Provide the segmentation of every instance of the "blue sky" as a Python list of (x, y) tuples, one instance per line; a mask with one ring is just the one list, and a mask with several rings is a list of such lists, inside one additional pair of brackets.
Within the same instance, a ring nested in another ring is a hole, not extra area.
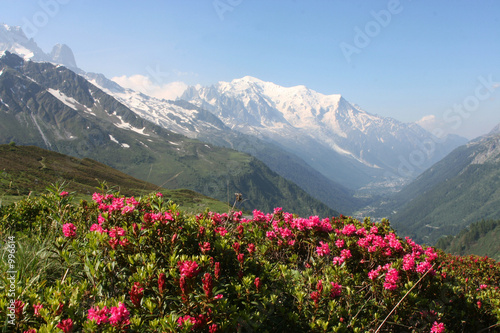
[(285, 86), (304, 85), (323, 94), (342, 94), (347, 100), (360, 106), (368, 112), (390, 117), (406, 122), (417, 121), (426, 117), (422, 125), (472, 138), (487, 132), (500, 121), (500, 1), (431, 1), (389, 0), (385, 1), (309, 0), (169, 0), (147, 1), (41, 0), (0, 0), (0, 23), (36, 28), (28, 33), (46, 53), (57, 43), (67, 43), (74, 52), (78, 66), (87, 71), (98, 72), (132, 86), (146, 86), (152, 94), (160, 95), (180, 87), (171, 82), (208, 85), (249, 75)]

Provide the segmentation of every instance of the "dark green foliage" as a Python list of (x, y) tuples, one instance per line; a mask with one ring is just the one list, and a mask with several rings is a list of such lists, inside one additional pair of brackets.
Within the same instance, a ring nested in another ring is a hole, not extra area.
[(500, 262), (500, 220), (481, 220), (470, 225), (455, 236), (449, 236), (441, 238), (437, 241), (436, 246), (441, 249), (452, 254), (467, 255), (471, 254), (490, 257)]

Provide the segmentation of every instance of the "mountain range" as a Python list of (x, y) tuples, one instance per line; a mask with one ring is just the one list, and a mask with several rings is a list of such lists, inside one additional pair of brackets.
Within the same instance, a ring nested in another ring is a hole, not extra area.
[(210, 145), (167, 130), (138, 116), (124, 105), (79, 75), (63, 66), (45, 62), (28, 61), (7, 51), (0, 59), (0, 143), (14, 142), (25, 145), (34, 145), (77, 157), (85, 157), (94, 159), (140, 179), (147, 180), (157, 185), (172, 188), (188, 188), (226, 202), (233, 201), (235, 192), (244, 193), (245, 200), (241, 207), (250, 210), (257, 208), (270, 212), (276, 207), (290, 208), (301, 207), (304, 214), (323, 215), (337, 215), (336, 211), (314, 199), (296, 185), (275, 173), (260, 161), (246, 154), (230, 149)]
[(323, 95), (304, 86), (284, 87), (248, 76), (228, 82), (223, 82), (207, 87), (189, 87), (180, 98), (188, 101), (215, 114), (228, 126), (237, 131), (254, 136), (275, 144), (297, 155), (327, 177), (351, 189), (358, 190), (362, 188), (393, 188), (396, 184), (407, 182), (431, 165), (438, 161), (453, 149), (468, 140), (455, 136), (438, 139), (415, 123), (406, 124), (390, 118), (373, 115), (350, 103), (340, 95)]

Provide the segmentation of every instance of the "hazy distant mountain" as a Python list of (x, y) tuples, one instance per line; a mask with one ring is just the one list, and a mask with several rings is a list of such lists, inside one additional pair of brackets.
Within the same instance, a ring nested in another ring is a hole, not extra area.
[(391, 221), (401, 234), (409, 235), (418, 241), (432, 244), (442, 236), (447, 235), (455, 235), (471, 223), (484, 219), (500, 219), (500, 133), (484, 136), (456, 149), (442, 160), (434, 165), (396, 195), (386, 206), (395, 212), (391, 217)]
[(405, 124), (391, 118), (386, 118), (368, 113), (351, 104), (340, 95), (324, 95), (302, 86), (288, 88), (247, 76), (230, 82), (223, 82), (207, 87), (189, 87), (181, 98), (215, 114), (229, 127), (240, 132), (258, 137), (281, 146), (299, 156), (330, 179), (354, 189), (376, 183), (381, 187), (384, 181), (389, 186), (396, 180), (405, 180), (410, 179), (443, 157), (459, 145), (465, 143), (466, 139), (451, 135), (442, 142), (416, 124)]
[(490, 135), (496, 134), (500, 133), (500, 124), (497, 124), (499, 125), (495, 126), (489, 134)]
[(78, 157), (89, 157), (136, 177), (169, 188), (187, 188), (224, 201), (232, 201), (236, 192), (244, 193), (243, 207), (247, 209), (256, 208), (269, 211), (278, 206), (305, 214), (333, 215), (338, 213), (311, 197), (296, 185), (273, 172), (261, 162), (251, 156), (229, 149), (216, 147), (169, 131), (138, 116), (123, 104), (83, 78), (63, 66), (27, 61), (6, 51), (0, 59), (0, 143), (14, 142), (25, 145), (34, 145)]

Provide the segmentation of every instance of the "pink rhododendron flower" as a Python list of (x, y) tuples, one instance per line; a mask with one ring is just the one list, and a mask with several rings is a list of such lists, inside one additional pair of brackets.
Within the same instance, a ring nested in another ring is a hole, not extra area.
[(341, 249), (341, 254), (342, 258), (347, 259), (352, 257), (351, 251), (348, 249), (343, 249), (342, 251)]
[(59, 197), (65, 197), (69, 195), (70, 194), (66, 191), (62, 191), (59, 195), (61, 196)]
[(247, 245), (247, 250), (249, 253), (250, 254), (254, 253), (256, 250), (256, 248), (254, 244), (252, 243), (251, 243)]
[(220, 264), (219, 262), (215, 262), (214, 267), (215, 265), (214, 271), (214, 275), (216, 279), (219, 279), (220, 275)]
[(93, 232), (98, 232), (102, 234), (103, 233), (107, 232), (107, 230), (105, 230), (98, 224), (94, 224), (90, 227), (90, 231)]
[(237, 255), (237, 259), (242, 265), (244, 261), (244, 255), (245, 254), (241, 253)]
[(213, 282), (212, 277), (209, 273), (205, 273), (202, 279), (203, 287), (203, 289), (207, 298), (210, 298), (211, 296), (212, 291), (213, 287)]
[(267, 231), (266, 233), (266, 237), (267, 237), (272, 240), (273, 239), (277, 238), (276, 237), (276, 233), (273, 231)]
[(223, 237), (227, 234), (228, 231), (223, 227), (217, 227), (215, 230), (215, 232), (219, 234)]
[(259, 277), (256, 277), (254, 281), (254, 283), (256, 287), (257, 291), (261, 290), (260, 289), (261, 283), (261, 281)]
[(399, 280), (399, 273), (397, 269), (391, 268), (387, 271), (385, 278), (384, 288), (388, 290), (393, 290), (397, 289), (397, 283)]
[(109, 314), (109, 310), (105, 305), (102, 309), (98, 309), (100, 308), (96, 306), (89, 309), (87, 318), (92, 321), (96, 321), (98, 325), (107, 323), (108, 319), (107, 315)]
[(335, 245), (339, 248), (343, 248), (345, 245), (345, 241), (342, 239), (338, 239), (335, 241)]
[(142, 300), (144, 288), (142, 288), (140, 282), (135, 282), (132, 287), (132, 288), (129, 292), (130, 297), (131, 301), (134, 306), (139, 307), (140, 305), (141, 300)]
[(92, 196), (93, 201), (99, 204), (103, 202), (102, 201), (104, 197), (102, 194), (95, 192)]
[(158, 278), (158, 286), (160, 294), (162, 294), (164, 290), (166, 281), (166, 274), (161, 272)]
[(129, 324), (129, 318), (130, 314), (123, 303), (119, 302), (117, 307), (111, 307), (110, 312), (111, 316), (109, 317), (109, 321), (112, 326), (125, 326)]
[(195, 277), (199, 273), (198, 264), (194, 261), (185, 261), (181, 262), (178, 262), (179, 269), (181, 274), (181, 276), (185, 276), (187, 278), (191, 278)]
[(22, 314), (25, 304), (25, 303), (20, 300), (16, 300), (14, 303), (15, 311), (15, 315), (18, 320), (22, 318), (23, 314), (23, 312)]
[(125, 236), (126, 233), (124, 229), (120, 227), (114, 227), (110, 229), (108, 233), (111, 238), (116, 238), (120, 236)]
[(330, 294), (330, 297), (333, 298), (340, 296), (342, 292), (342, 286), (339, 284), (334, 282), (330, 282), (332, 287)]
[(343, 234), (347, 236), (353, 235), (356, 231), (357, 230), (355, 225), (351, 224), (347, 224), (349, 225), (345, 225), (341, 232)]
[(76, 237), (76, 226), (73, 225), (75, 224), (69, 223), (65, 224), (64, 224), (62, 228), (64, 236), (68, 238), (72, 238)]
[(333, 258), (333, 264), (336, 265), (342, 265), (345, 261), (346, 260), (342, 257), (339, 257), (337, 256)]
[(38, 317), (41, 316), (40, 312), (39, 312), (43, 307), (43, 305), (39, 303), (37, 305), (33, 305), (35, 317), (36, 316)]
[(432, 266), (430, 263), (425, 261), (426, 262), (423, 262), (419, 263), (416, 269), (416, 271), (423, 274), (424, 273), (429, 270)]
[(72, 319), (68, 318), (68, 319), (63, 320), (55, 327), (59, 328), (65, 333), (71, 332), (72, 328), (73, 328), (73, 324)]
[(204, 243), (199, 243), (199, 246), (202, 253), (205, 254), (211, 250), (211, 244), (208, 242), (202, 242)]
[(223, 295), (221, 294), (217, 294), (219, 295), (214, 296), (214, 299), (218, 300), (216, 299), (222, 299), (223, 297)]
[(443, 333), (445, 332), (445, 328), (444, 323), (438, 323), (436, 320), (433, 324), (433, 325), (430, 332), (433, 333)]
[(408, 271), (410, 271), (414, 269), (415, 265), (415, 260), (412, 254), (406, 254), (403, 258), (403, 267), (402, 265), (403, 270)]
[(320, 246), (316, 248), (316, 250), (319, 256), (323, 256), (331, 254), (330, 253), (329, 244), (324, 242), (320, 241)]

